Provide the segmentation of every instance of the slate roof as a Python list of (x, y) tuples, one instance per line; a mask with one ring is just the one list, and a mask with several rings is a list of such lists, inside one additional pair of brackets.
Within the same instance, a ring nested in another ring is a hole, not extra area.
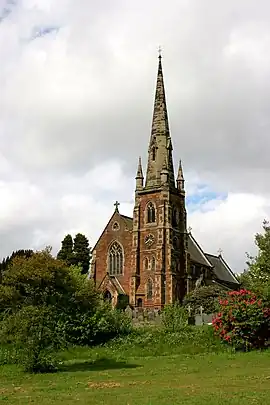
[(206, 256), (211, 263), (214, 269), (215, 274), (218, 279), (223, 281), (236, 284), (240, 284), (239, 283), (232, 271), (221, 255), (218, 256), (210, 254), (206, 254)]
[(120, 214), (120, 216), (123, 220), (127, 226), (128, 228), (128, 229), (132, 230), (133, 228), (133, 218)]
[(197, 242), (196, 241), (191, 234), (190, 232), (188, 235), (188, 251), (190, 255), (191, 260), (192, 260), (202, 265), (212, 267), (212, 265), (207, 258)]
[(205, 265), (212, 268), (214, 273), (218, 280), (222, 282), (234, 284), (239, 284), (239, 283), (232, 271), (221, 255), (218, 256), (204, 253), (203, 251), (190, 232), (188, 235), (188, 251), (190, 255), (191, 260), (202, 265)]

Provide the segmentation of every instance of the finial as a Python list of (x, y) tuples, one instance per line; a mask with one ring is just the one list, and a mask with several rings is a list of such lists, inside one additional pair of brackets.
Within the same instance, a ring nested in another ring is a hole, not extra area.
[(188, 228), (188, 232), (191, 233), (192, 229), (192, 227), (190, 225)]
[(119, 212), (118, 207), (120, 204), (117, 200), (114, 204), (115, 208), (115, 212)]
[(224, 251), (220, 248), (219, 248), (217, 253), (218, 253), (219, 256), (221, 256), (223, 252)]
[(158, 51), (159, 55), (159, 59), (163, 58), (162, 57), (162, 50), (161, 46), (159, 46)]

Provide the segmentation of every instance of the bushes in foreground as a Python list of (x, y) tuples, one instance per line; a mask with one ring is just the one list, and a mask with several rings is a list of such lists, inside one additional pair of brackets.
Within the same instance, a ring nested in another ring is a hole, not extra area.
[(162, 313), (162, 322), (165, 332), (178, 332), (183, 330), (187, 327), (188, 323), (188, 313), (186, 309), (178, 303), (176, 303), (172, 305), (166, 305), (163, 310)]
[(225, 299), (220, 299), (220, 307), (218, 315), (213, 321), (213, 325), (215, 332), (220, 338), (223, 341), (231, 345), (237, 349), (246, 350), (246, 351), (255, 348), (264, 348), (270, 345), (270, 309), (266, 301), (257, 297), (255, 294), (247, 290), (241, 289), (243, 290), (229, 292)]
[(69, 344), (88, 345), (103, 343), (116, 336), (127, 333), (131, 330), (131, 322), (126, 318), (125, 314), (117, 312), (104, 303), (91, 282), (82, 274), (80, 268), (67, 266), (65, 262), (53, 258), (48, 249), (44, 251), (35, 253), (28, 258), (22, 257), (15, 258), (10, 264), (4, 274), (0, 286), (0, 343), (5, 344), (16, 344), (17, 361), (24, 365), (25, 370), (35, 372), (49, 372), (57, 370), (57, 359), (56, 352)]

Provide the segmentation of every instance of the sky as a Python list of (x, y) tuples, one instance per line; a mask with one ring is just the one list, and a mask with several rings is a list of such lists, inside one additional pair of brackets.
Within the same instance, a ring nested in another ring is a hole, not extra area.
[(56, 253), (65, 234), (85, 233), (93, 246), (113, 212), (115, 199), (120, 202), (120, 213), (132, 215), (137, 162), (140, 154), (145, 167), (151, 124), (158, 60), (158, 46), (162, 47), (164, 76), (175, 166), (181, 157), (186, 181), (188, 222), (194, 236), (206, 252), (215, 254), (222, 248), (224, 257), (235, 272), (241, 272), (245, 268), (246, 252), (255, 254), (254, 235), (262, 230), (262, 222), (270, 215), (270, 158), (270, 4), (268, 0), (228, 0), (224, 2), (213, 0), (151, 0), (145, 1), (105, 0), (101, 2), (88, 0), (0, 0), (0, 258), (17, 249), (41, 249), (50, 244)]

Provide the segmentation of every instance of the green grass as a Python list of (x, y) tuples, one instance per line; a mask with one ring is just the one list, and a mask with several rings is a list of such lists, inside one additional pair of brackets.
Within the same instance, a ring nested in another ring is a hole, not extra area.
[[(110, 405), (114, 404), (145, 405), (168, 405), (172, 404), (195, 405), (205, 404), (210, 405), (270, 404), (270, 352), (232, 353), (213, 339), (209, 329), (193, 329), (187, 333), (166, 335), (160, 331), (155, 332), (148, 330), (136, 333), (130, 337), (112, 342), (106, 346), (91, 348), (75, 348), (62, 354), (63, 363), (59, 372), (55, 374), (33, 375), (23, 373), (18, 365), (0, 365), (0, 403), (11, 405), (27, 405), (32, 403), (39, 405), (62, 404), (69, 405), (73, 404)], [(198, 344), (203, 340), (207, 341), (202, 345)], [(157, 355), (158, 349), (163, 356)], [(197, 341), (192, 340), (197, 336)]]

